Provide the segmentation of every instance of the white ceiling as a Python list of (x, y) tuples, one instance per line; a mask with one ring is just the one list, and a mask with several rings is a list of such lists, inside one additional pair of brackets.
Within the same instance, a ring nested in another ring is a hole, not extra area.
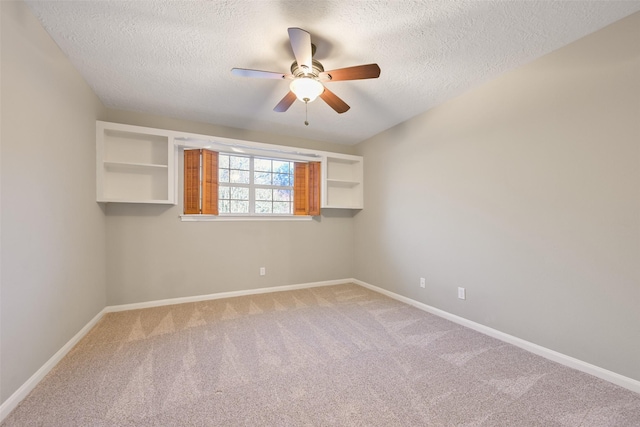
[[(155, 114), (221, 125), (347, 144), (354, 144), (410, 118), (498, 75), (550, 52), (639, 10), (640, 1), (549, 1), (461, 0), (383, 1), (323, 0), (95, 1), (27, 1), (33, 12), (107, 107)], [(287, 27), (299, 27), (309, 31), (317, 50), (315, 58), (322, 62), (326, 70), (376, 62), (382, 71), (379, 79), (327, 83), (328, 87), (352, 107), (340, 116), (319, 99), (309, 105), (309, 127), (304, 126), (304, 104), (296, 101), (286, 113), (276, 113), (272, 109), (288, 91), (288, 81), (240, 78), (230, 75), (232, 67), (288, 72), (294, 59), (288, 40)]]

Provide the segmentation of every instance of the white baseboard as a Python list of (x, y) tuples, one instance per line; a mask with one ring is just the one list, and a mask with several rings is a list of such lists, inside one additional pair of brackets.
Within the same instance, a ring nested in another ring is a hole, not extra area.
[(586, 373), (620, 386), (640, 394), (640, 381), (630, 378), (555, 351), (508, 334), (428, 305), (404, 296), (389, 291), (370, 284), (357, 279), (351, 279), (350, 281), (364, 287), (415, 307), (422, 310), (446, 319), (492, 337), (516, 346), (525, 350), (566, 366)]
[(58, 351), (19, 388), (4, 402), (0, 406), (0, 422), (2, 422), (7, 415), (16, 408), (19, 404), (56, 365), (91, 329), (102, 317), (105, 312), (104, 308), (92, 319)]
[(57, 352), (17, 390), (4, 402), (0, 406), (0, 424), (18, 405), (56, 365), (97, 323), (105, 313), (124, 311), (145, 308), (225, 298), (282, 291), (293, 290), (316, 287), (352, 283), (355, 279), (343, 279), (282, 286), (220, 293), (198, 296), (177, 298), (130, 304), (111, 306), (105, 307)]
[(187, 297), (183, 297), (160, 300), (138, 303), (110, 306), (105, 307), (106, 312), (115, 312), (170, 305), (219, 299), (267, 293), (293, 290), (317, 287), (343, 284), (352, 282), (356, 279), (343, 279), (339, 280), (334, 280), (272, 287), (237, 291), (223, 292), (211, 294)]

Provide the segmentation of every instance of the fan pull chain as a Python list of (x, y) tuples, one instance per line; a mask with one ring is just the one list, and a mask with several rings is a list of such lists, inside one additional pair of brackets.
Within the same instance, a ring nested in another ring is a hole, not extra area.
[(305, 99), (305, 126), (307, 126), (309, 125), (308, 118), (308, 100)]

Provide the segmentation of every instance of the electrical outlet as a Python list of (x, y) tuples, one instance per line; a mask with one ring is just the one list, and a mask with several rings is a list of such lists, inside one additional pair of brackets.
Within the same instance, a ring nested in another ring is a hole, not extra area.
[(458, 287), (458, 298), (464, 300), (466, 299), (466, 292), (465, 288), (462, 287)]
[(265, 276), (266, 274), (266, 268), (264, 267), (260, 267), (259, 274), (260, 272), (260, 276)]
[(420, 286), (421, 288), (425, 288), (426, 284), (426, 282), (425, 278), (420, 278)]

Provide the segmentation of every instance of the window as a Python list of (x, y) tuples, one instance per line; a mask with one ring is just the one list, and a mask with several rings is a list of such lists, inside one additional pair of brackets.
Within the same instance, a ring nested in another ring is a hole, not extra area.
[(293, 201), (294, 163), (290, 161), (255, 157), (248, 157), (225, 154), (219, 154), (219, 213), (238, 214), (293, 214)]
[(203, 150), (184, 150), (184, 214), (198, 214), (242, 216), (265, 215), (279, 216), (296, 215), (320, 215), (320, 162), (303, 163), (282, 159), (221, 153)]

